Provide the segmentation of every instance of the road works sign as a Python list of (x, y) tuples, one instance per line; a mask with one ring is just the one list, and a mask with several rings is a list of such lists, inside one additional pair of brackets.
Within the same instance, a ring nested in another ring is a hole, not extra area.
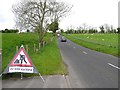
[(37, 69), (35, 67), (29, 57), (27, 53), (26, 53), (24, 48), (23, 45), (22, 45), (19, 50), (10, 63), (4, 71), (3, 73), (12, 73), (16, 72), (27, 73), (38, 73)]
[(25, 51), (24, 47), (22, 46), (24, 45), (22, 45), (19, 50), (10, 63), (9, 65), (8, 63), (8, 65), (4, 71), (0, 76), (1, 78), (2, 74), (11, 73), (20, 72), (21, 74), (21, 80), (23, 76), (22, 73), (34, 73), (39, 74), (39, 75), (43, 81), (44, 83), (45, 81), (34, 65)]
[(22, 66), (20, 67), (25, 66), (32, 66), (32, 63), (30, 59), (25, 51), (23, 47), (21, 47), (19, 51), (15, 56), (10, 64), (10, 66)]
[(11, 72), (16, 72), (29, 73), (33, 73), (33, 67), (9, 67), (9, 72), (13, 73)]

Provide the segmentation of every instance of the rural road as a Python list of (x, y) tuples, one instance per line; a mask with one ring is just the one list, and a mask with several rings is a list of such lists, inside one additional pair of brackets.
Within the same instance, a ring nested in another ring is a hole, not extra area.
[(58, 38), (58, 42), (60, 51), (64, 62), (65, 62), (68, 67), (69, 73), (68, 77), (69, 81), (69, 84), (71, 88), (118, 88), (118, 71), (120, 68), (116, 66), (118, 66), (118, 58), (107, 54), (105, 54), (95, 51), (82, 47), (74, 43), (69, 40), (66, 41), (68, 42), (60, 42), (60, 38)]
[[(58, 43), (59, 47), (63, 60), (66, 64), (68, 68), (69, 72), (68, 76), (57, 75), (47, 76), (42, 77), (45, 79), (45, 83), (43, 83), (40, 77), (27, 78), (23, 78), (23, 80), (19, 79), (13, 79), (15, 78), (8, 80), (2, 80), (2, 88), (114, 88), (118, 88), (118, 71), (120, 68), (116, 66), (118, 66), (118, 58), (107, 54), (105, 54), (88, 49), (80, 46), (68, 40), (67, 42), (60, 42), (60, 40), (58, 37)], [(111, 90), (113, 89), (109, 89)]]
[(45, 81), (44, 84), (41, 78), (36, 76), (36, 77), (25, 78), (25, 77), (21, 80), (20, 78), (14, 79), (16, 78), (12, 78), (8, 80), (2, 80), (2, 86), (3, 90), (5, 89), (6, 90), (6, 88), (21, 88), (21, 90), (24, 88), (68, 88), (68, 85), (67, 85), (65, 77), (62, 75), (51, 75), (47, 76), (43, 76), (43, 77)]

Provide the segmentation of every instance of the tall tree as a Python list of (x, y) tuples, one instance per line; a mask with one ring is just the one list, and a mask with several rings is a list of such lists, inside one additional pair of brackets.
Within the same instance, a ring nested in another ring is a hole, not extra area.
[(49, 30), (52, 31), (53, 31), (54, 35), (59, 28), (59, 26), (58, 21), (56, 21), (52, 22), (49, 26)]
[(106, 33), (110, 33), (111, 29), (110, 31), (110, 26), (108, 24), (104, 24), (104, 28), (106, 31)]
[(71, 10), (71, 8), (74, 6), (69, 6), (68, 4), (63, 2), (59, 2), (58, 0), (52, 0), (52, 2), (50, 2), (51, 7), (50, 5), (50, 7), (52, 11), (50, 14), (51, 14), (50, 20), (51, 18), (51, 23), (49, 27), (49, 30), (52, 31), (54, 32), (52, 33), (56, 33), (56, 32), (59, 28), (59, 23), (61, 19), (67, 15), (68, 15)]
[(83, 26), (83, 30), (87, 30), (88, 29), (88, 25), (85, 23), (83, 23), (82, 26)]
[(71, 10), (73, 6), (72, 5), (68, 5), (67, 3), (56, 0), (52, 0), (52, 2), (50, 2), (50, 6), (52, 11), (51, 16), (51, 20), (52, 22), (57, 21), (59, 22), (62, 18), (69, 14), (69, 13)]
[[(62, 9), (66, 7), (68, 7), (69, 9), (69, 6), (65, 6), (67, 5), (63, 2), (59, 2), (55, 0), (54, 1), (52, 0), (23, 0), (21, 1), (17, 4), (13, 5), (13, 11), (15, 15), (16, 26), (19, 27), (20, 30), (24, 30), (28, 29), (31, 30), (31, 29), (36, 31), (38, 34), (39, 38), (39, 42), (42, 42), (43, 39), (45, 34), (48, 29), (50, 23), (55, 21), (57, 18), (57, 21), (61, 17), (65, 16), (65, 15), (69, 10), (66, 8), (67, 10)], [(53, 17), (54, 19), (54, 20), (52, 19)], [(56, 4), (53, 4), (54, 3)]]
[(120, 27), (117, 28), (118, 31), (116, 32), (120, 33)]
[(99, 32), (101, 33), (105, 33), (104, 28), (104, 26), (102, 25), (99, 27), (101, 31)]

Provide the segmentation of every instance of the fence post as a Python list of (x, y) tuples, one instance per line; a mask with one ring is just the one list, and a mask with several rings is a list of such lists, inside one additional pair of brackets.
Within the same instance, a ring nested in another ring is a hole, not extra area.
[(51, 40), (52, 42), (52, 37)]
[(16, 52), (18, 52), (18, 46), (16, 46)]
[(26, 45), (26, 50), (28, 54), (28, 45)]
[(39, 42), (39, 49), (40, 51), (41, 44)]
[(45, 41), (43, 41), (43, 46), (44, 48)]
[(36, 44), (34, 44), (34, 53), (36, 50)]

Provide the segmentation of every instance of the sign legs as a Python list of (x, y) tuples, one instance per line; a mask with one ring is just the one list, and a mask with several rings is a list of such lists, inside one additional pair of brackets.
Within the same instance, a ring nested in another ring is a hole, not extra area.
[(0, 74), (0, 78), (2, 75), (3, 74)]
[(45, 81), (39, 72), (39, 75), (43, 82), (45, 82)]
[(21, 81), (23, 78), (23, 74), (21, 72)]

